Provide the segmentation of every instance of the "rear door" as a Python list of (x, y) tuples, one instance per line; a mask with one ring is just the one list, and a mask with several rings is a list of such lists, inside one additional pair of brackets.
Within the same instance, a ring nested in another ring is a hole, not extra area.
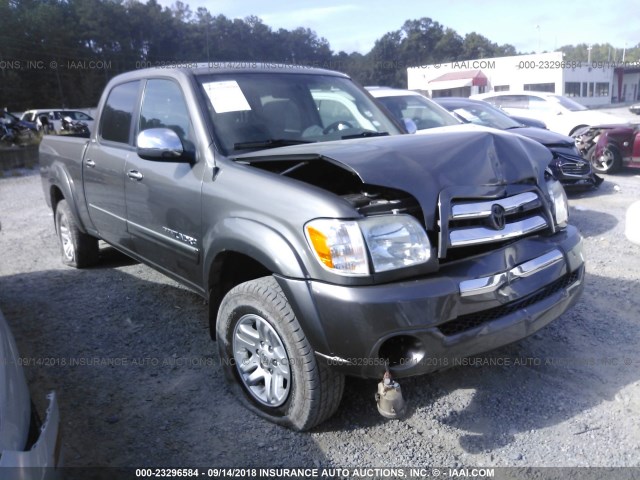
[(132, 119), (138, 103), (141, 81), (132, 81), (115, 86), (111, 91), (103, 108), (98, 135), (91, 140), (83, 161), (85, 196), (90, 219), (102, 238), (110, 243), (129, 249), (130, 245), (126, 222), (125, 188), (125, 169), (127, 158), (136, 153), (132, 143), (133, 128)]
[(125, 178), (125, 196), (128, 226), (134, 251), (148, 262), (169, 275), (196, 286), (201, 283), (201, 191), (205, 161), (198, 162), (196, 142), (191, 117), (180, 85), (175, 80), (164, 78), (146, 80), (137, 127), (137, 132), (152, 128), (168, 128), (177, 133), (181, 140), (185, 151), (189, 153), (194, 161), (154, 160), (141, 159), (134, 151), (126, 157)]

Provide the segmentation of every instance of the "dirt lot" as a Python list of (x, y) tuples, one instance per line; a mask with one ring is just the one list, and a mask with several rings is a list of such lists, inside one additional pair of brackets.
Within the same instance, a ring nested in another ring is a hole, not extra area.
[(59, 397), (67, 466), (185, 467), (200, 466), (288, 467), (498, 466), (640, 466), (640, 248), (623, 237), (626, 206), (640, 198), (640, 177), (632, 170), (608, 178), (598, 191), (571, 196), (572, 221), (584, 235), (589, 270), (584, 297), (574, 309), (531, 338), (437, 374), (403, 381), (402, 388), (411, 410), (404, 421), (387, 421), (377, 413), (374, 401), (376, 381), (349, 380), (337, 416), (309, 433), (295, 433), (254, 417), (234, 402), (214, 361), (214, 345), (209, 338), (204, 300), (168, 279), (104, 246), (101, 267), (80, 271), (61, 265), (51, 212), (45, 207), (38, 173), (0, 179), (0, 307), (14, 330), (37, 406), (43, 408), (45, 392), (55, 388)]

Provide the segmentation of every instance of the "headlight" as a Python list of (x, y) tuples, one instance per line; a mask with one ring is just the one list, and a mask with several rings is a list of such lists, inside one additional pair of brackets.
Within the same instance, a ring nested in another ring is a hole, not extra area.
[(429, 260), (430, 254), (430, 243), (424, 229), (413, 217), (406, 215), (370, 217), (359, 222), (364, 238), (369, 250), (375, 272), (381, 272), (423, 263)]
[(428, 262), (432, 248), (425, 231), (415, 218), (407, 215), (386, 215), (367, 218), (359, 221), (345, 221), (333, 219), (320, 219), (309, 222), (304, 228), (309, 243), (318, 260), (328, 270), (344, 275), (369, 275), (371, 271), (369, 263), (369, 255), (374, 272), (381, 272)]
[(555, 222), (558, 227), (562, 228), (567, 227), (569, 216), (568, 200), (564, 189), (558, 180), (551, 180), (547, 181), (547, 189), (553, 203), (552, 207)]

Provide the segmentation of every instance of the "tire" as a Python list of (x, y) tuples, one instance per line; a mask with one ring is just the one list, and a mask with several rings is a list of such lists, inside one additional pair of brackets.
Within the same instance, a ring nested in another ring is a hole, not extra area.
[(587, 153), (587, 158), (591, 163), (593, 170), (602, 174), (609, 174), (614, 173), (620, 170), (622, 166), (622, 159), (620, 154), (616, 147), (612, 146), (606, 146), (599, 158), (595, 158), (595, 150), (596, 146), (594, 144)]
[[(300, 431), (307, 430), (321, 423), (333, 415), (339, 406), (344, 388), (344, 375), (330, 370), (328, 366), (318, 362), (287, 299), (274, 278), (270, 276), (246, 282), (235, 287), (222, 299), (217, 319), (216, 327), (218, 350), (223, 370), (234, 394), (245, 407), (267, 420)], [(274, 385), (268, 390), (267, 385)]]
[(64, 264), (77, 268), (85, 268), (96, 264), (99, 259), (99, 254), (98, 239), (82, 232), (78, 228), (77, 223), (66, 200), (62, 200), (56, 205), (55, 218), (55, 223), (56, 231), (61, 248), (62, 260)]

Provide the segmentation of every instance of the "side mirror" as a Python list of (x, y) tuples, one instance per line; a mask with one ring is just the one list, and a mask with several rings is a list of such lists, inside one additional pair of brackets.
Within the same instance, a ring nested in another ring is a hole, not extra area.
[(180, 161), (189, 161), (185, 156), (185, 152), (182, 142), (178, 136), (173, 130), (166, 128), (153, 128), (141, 131), (138, 135), (136, 144), (138, 156), (144, 159), (150, 160), (175, 162)]
[(414, 134), (418, 131), (417, 126), (415, 122), (411, 119), (407, 118), (403, 118), (405, 128), (409, 134)]

